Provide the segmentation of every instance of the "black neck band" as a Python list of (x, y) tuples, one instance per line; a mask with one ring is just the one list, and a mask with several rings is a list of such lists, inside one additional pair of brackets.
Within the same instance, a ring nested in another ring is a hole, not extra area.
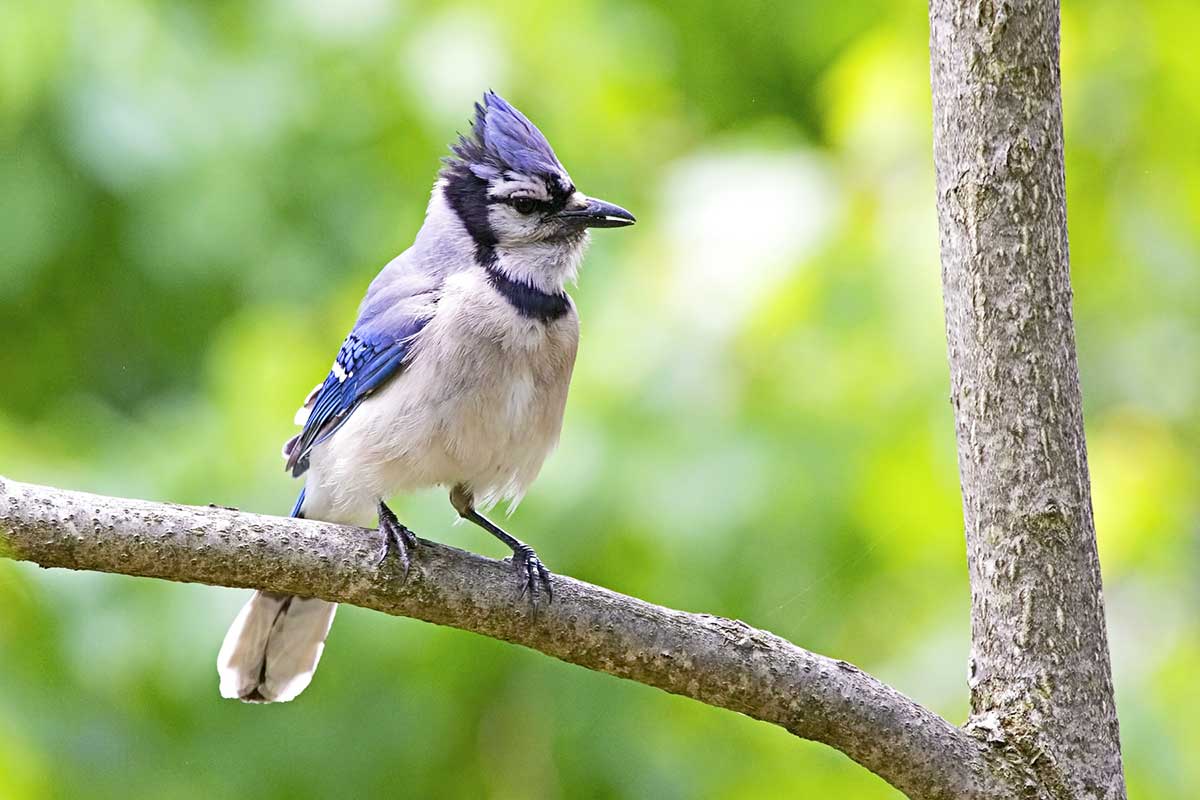
[(499, 291), (521, 316), (539, 320), (545, 324), (554, 321), (565, 315), (570, 310), (570, 302), (566, 294), (560, 291), (556, 293), (547, 293), (524, 282), (512, 279), (496, 267), (489, 265), (485, 266), (491, 285)]

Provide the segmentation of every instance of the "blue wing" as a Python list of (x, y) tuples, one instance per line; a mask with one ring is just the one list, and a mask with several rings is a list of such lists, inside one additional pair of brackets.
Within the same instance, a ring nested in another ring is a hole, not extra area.
[(410, 353), (413, 338), (423, 327), (427, 319), (411, 320), (398, 334), (384, 335), (362, 331), (352, 332), (343, 342), (330, 373), (311, 399), (311, 410), (300, 434), (285, 445), (284, 451), (287, 456), (286, 469), (298, 477), (308, 469), (311, 449), (334, 433), (350, 416), (362, 401), (401, 371)]

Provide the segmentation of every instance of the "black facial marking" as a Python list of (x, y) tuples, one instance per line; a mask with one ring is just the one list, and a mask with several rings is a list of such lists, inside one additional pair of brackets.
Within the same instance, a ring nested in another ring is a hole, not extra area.
[(489, 223), (488, 214), (489, 199), (487, 195), (488, 182), (465, 168), (452, 168), (444, 171), (446, 181), (443, 192), (448, 203), (462, 222), (475, 243), (476, 259), (484, 267), (494, 265), (496, 261), (495, 247), (497, 243), (497, 238)]
[(573, 186), (566, 186), (555, 176), (548, 174), (537, 175), (545, 186), (549, 195), (549, 200), (528, 197), (527, 195), (519, 195), (498, 199), (489, 198), (489, 202), (496, 203), (501, 202), (512, 206), (521, 214), (531, 213), (525, 208), (530, 208), (546, 215), (558, 213), (563, 210), (575, 190)]
[(546, 173), (540, 176), (548, 191), (551, 198), (550, 202), (551, 210), (555, 212), (562, 210), (571, 196), (575, 191), (574, 185), (567, 185), (559, 176)]
[(523, 282), (514, 280), (493, 266), (486, 266), (490, 284), (499, 291), (521, 316), (547, 323), (557, 320), (567, 313), (570, 307), (570, 301), (564, 292), (548, 293)]
[[(476, 261), (486, 267), (495, 265), (497, 258), (495, 251), (498, 239), (488, 219), (488, 209), (490, 205), (502, 203), (516, 208), (518, 202), (526, 204), (532, 199), (524, 196), (497, 198), (488, 195), (489, 181), (474, 174), (465, 164), (451, 162), (441, 173), (445, 181), (443, 192), (449, 205), (462, 222), (475, 243)], [(550, 196), (549, 200), (533, 200), (533, 210), (545, 216), (555, 214), (562, 210), (575, 191), (574, 186), (555, 175), (547, 173), (538, 176), (546, 187)], [(519, 213), (530, 213), (521, 207)]]

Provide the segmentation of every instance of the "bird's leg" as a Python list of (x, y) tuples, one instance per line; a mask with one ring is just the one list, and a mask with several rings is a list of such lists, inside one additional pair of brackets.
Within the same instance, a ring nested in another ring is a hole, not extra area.
[(553, 601), (551, 574), (542, 563), (533, 548), (508, 533), (475, 510), (471, 491), (460, 485), (454, 487), (450, 494), (451, 502), (461, 517), (483, 528), (512, 549), (513, 553), (512, 559), (518, 577), (519, 587), (519, 596), (524, 596), (527, 591), (532, 605), (536, 613), (541, 588), (545, 588), (548, 603)]
[(393, 511), (381, 500), (378, 507), (379, 531), (384, 537), (384, 547), (377, 564), (381, 565), (390, 553), (394, 551), (399, 559), (403, 568), (406, 579), (410, 566), (409, 550), (417, 548), (418, 540), (412, 531), (400, 523)]

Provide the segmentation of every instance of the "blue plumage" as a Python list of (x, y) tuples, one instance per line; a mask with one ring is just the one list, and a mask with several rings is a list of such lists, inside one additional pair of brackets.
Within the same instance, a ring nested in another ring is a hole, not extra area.
[(303, 516), (302, 509), (304, 504), (306, 492), (304, 488), (302, 488), (292, 509), (290, 516), (294, 518), (302, 518)]
[(332, 434), (348, 419), (360, 402), (400, 371), (409, 355), (412, 339), (424, 325), (426, 319), (408, 319), (402, 329), (387, 335), (366, 332), (358, 326), (344, 341), (335, 360), (335, 365), (313, 398), (311, 410), (301, 433), (284, 447), (288, 457), (286, 468), (296, 478), (309, 469), (308, 457), (311, 449)]
[(471, 136), (462, 136), (452, 149), (458, 161), (451, 160), (451, 166), (460, 166), (487, 180), (507, 170), (512, 170), (529, 175), (537, 175), (547, 179), (551, 189), (571, 187), (570, 178), (545, 137), (531, 121), (497, 94), (489, 91), (485, 95), (482, 104), (476, 103)]

